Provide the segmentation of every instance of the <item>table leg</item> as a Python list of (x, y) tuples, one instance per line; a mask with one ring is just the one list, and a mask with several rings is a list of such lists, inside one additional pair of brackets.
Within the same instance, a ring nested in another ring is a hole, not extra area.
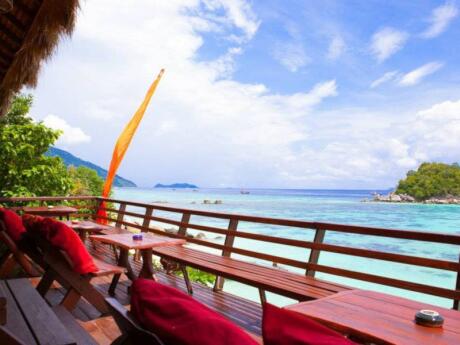
[(141, 250), (142, 262), (142, 267), (140, 272), (139, 275), (140, 278), (153, 279), (151, 280), (157, 281), (157, 279), (154, 273), (152, 261), (152, 249), (143, 249)]
[(117, 265), (123, 267), (125, 267), (127, 270), (126, 274), (130, 280), (135, 280), (136, 278), (129, 261), (129, 250), (120, 247), (120, 251)]

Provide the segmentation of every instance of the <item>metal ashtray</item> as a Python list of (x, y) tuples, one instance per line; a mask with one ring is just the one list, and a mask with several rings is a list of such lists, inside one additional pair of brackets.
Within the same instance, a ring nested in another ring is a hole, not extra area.
[(429, 327), (442, 327), (444, 320), (444, 318), (437, 312), (433, 310), (428, 310), (424, 309), (426, 310), (421, 310), (416, 313), (415, 316), (415, 322), (419, 325)]

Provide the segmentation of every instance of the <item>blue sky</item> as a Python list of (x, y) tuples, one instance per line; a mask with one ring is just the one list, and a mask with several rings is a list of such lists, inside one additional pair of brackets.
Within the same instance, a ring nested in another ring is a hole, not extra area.
[(54, 58), (44, 67), (38, 88), (33, 91), (36, 102), (31, 115), (53, 127), (65, 130), (57, 146), (103, 166), (108, 166), (115, 139), (141, 101), (149, 84), (163, 66), (166, 73), (119, 172), (143, 186), (182, 181), (212, 187), (349, 188), (385, 188), (393, 186), (406, 172), (424, 161), (460, 161), (460, 50), (457, 45), (460, 34), (459, 6), (456, 1), (296, 1), (195, 0), (153, 1), (99, 0), (84, 2), (73, 38), (63, 42)]

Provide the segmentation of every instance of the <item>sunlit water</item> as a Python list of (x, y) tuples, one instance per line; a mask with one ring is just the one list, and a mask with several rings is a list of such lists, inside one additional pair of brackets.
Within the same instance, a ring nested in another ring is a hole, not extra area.
[[(372, 191), (280, 190), (247, 190), (251, 194), (242, 194), (236, 189), (207, 189), (189, 190), (118, 188), (114, 190), (114, 198), (151, 203), (162, 203), (160, 205), (281, 218), (373, 226), (388, 228), (408, 229), (460, 234), (460, 206), (449, 205), (398, 204), (363, 202), (361, 200), (371, 198)], [(455, 287), (456, 273), (369, 259), (364, 259), (338, 254), (322, 252), (319, 263), (332, 266), (422, 283), (450, 288)], [(459, 246), (436, 244), (333, 232), (328, 232), (325, 241), (329, 243), (454, 261), (459, 261)], [(317, 277), (323, 278), (360, 288), (366, 288), (394, 294), (448, 307), (452, 307), (452, 301), (436, 297), (319, 273)], [(259, 242), (240, 238), (235, 241), (235, 245), (242, 248), (304, 261), (308, 258), (309, 250)], [(313, 231), (302, 229), (241, 222), (237, 229), (251, 232), (296, 239), (312, 240)], [(250, 299), (258, 300), (258, 293), (256, 289), (234, 282), (227, 282), (224, 289)], [(228, 224), (221, 220), (192, 216), (191, 222), (226, 228)], [(270, 302), (283, 305), (293, 301), (270, 293), (268, 297)], [(221, 244), (224, 239), (208, 232), (207, 237)], [(221, 200), (223, 204), (203, 204), (204, 200)], [(157, 214), (180, 219), (170, 213), (157, 212)], [(271, 264), (266, 262), (258, 262), (262, 264)], [(235, 256), (247, 260), (255, 260)]]

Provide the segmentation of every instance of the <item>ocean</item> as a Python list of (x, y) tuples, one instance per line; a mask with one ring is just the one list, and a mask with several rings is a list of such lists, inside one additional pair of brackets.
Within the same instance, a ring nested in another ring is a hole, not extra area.
[[(279, 189), (243, 189), (250, 194), (242, 194), (240, 189), (162, 189), (114, 188), (114, 198), (195, 209), (280, 218), (348, 224), (460, 234), (460, 205), (435, 205), (362, 202), (373, 197), (371, 193), (378, 192), (383, 193), (388, 191), (370, 190), (301, 190)], [(456, 273), (369, 259), (362, 259), (339, 254), (322, 252), (320, 258), (320, 263), (332, 266), (422, 283), (429, 281), (432, 285), (451, 288), (455, 287)], [(400, 253), (454, 261), (459, 259), (460, 246), (427, 243), (332, 232), (328, 232), (325, 241), (328, 243)], [(316, 277), (338, 282), (359, 288), (376, 290), (446, 307), (452, 307), (452, 301), (436, 297), (320, 273)], [(247, 239), (237, 239), (234, 244), (241, 248), (263, 252), (299, 260), (306, 260), (308, 253), (306, 249), (274, 244), (263, 244)], [(246, 231), (294, 239), (311, 240), (314, 232), (302, 229), (247, 223), (240, 223), (238, 228)], [(228, 280), (224, 290), (258, 301), (259, 296), (256, 289)], [(200, 217), (194, 217), (190, 222), (226, 228), (227, 224), (219, 220)], [(286, 305), (295, 301), (273, 294), (267, 294), (269, 302), (280, 305)], [(204, 200), (216, 201), (220, 199), (221, 204), (205, 204)], [(223, 238), (216, 238), (215, 242), (222, 242)], [(255, 260), (233, 255), (246, 260)]]

